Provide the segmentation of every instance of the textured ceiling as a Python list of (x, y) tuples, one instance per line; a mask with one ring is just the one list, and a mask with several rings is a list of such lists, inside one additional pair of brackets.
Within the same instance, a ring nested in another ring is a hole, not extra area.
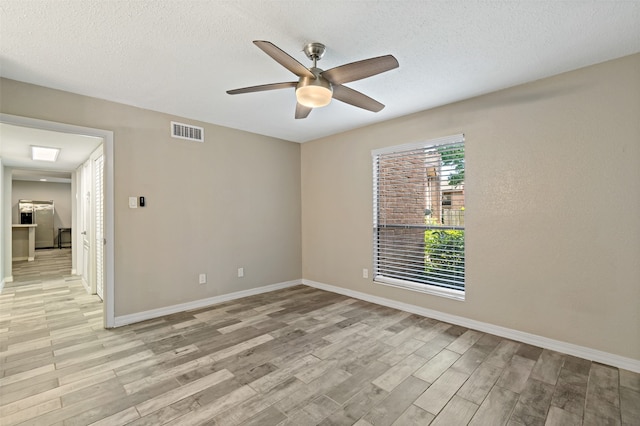
[[(324, 1), (182, 1), (174, 0), (132, 1), (92, 0), (74, 1), (0, 0), (0, 76), (168, 113), (297, 142), (303, 142), (512, 86), (640, 51), (640, 1)], [(377, 114), (334, 101), (327, 107), (314, 110), (306, 120), (294, 120), (295, 97), (293, 89), (229, 96), (224, 91), (239, 87), (295, 80), (294, 76), (253, 45), (253, 39), (270, 40), (306, 66), (311, 64), (301, 51), (304, 44), (313, 41), (323, 42), (328, 50), (318, 66), (324, 69), (375, 56), (394, 54), (401, 68), (347, 85), (387, 105)]]

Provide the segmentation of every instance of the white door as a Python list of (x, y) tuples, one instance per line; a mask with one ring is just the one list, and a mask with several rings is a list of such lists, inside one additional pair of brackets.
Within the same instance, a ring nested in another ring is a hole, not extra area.
[(94, 190), (95, 210), (95, 238), (94, 242), (95, 252), (96, 278), (96, 294), (103, 300), (103, 278), (104, 274), (103, 263), (104, 250), (103, 221), (103, 173), (104, 167), (103, 156), (101, 153), (94, 161), (94, 170), (95, 186)]
[(85, 287), (93, 293), (93, 286), (91, 270), (91, 231), (90, 227), (91, 223), (91, 191), (90, 191), (92, 179), (91, 170), (91, 163), (88, 161), (83, 164), (82, 183), (82, 205), (81, 224), (82, 246), (82, 280)]

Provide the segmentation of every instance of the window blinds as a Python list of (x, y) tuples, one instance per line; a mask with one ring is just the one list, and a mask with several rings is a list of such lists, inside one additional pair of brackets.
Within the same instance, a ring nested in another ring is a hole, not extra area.
[(96, 258), (96, 287), (97, 295), (102, 299), (104, 299), (103, 290), (103, 285), (104, 267), (103, 263), (104, 251), (104, 226), (103, 219), (104, 213), (103, 190), (104, 156), (100, 155), (95, 161), (95, 213), (96, 223), (95, 236)]
[(397, 285), (407, 285), (414, 288), (434, 286), (440, 289), (463, 291), (465, 283), (464, 236), (464, 135), (456, 135), (422, 143), (404, 145), (373, 151), (374, 187), (374, 281)]

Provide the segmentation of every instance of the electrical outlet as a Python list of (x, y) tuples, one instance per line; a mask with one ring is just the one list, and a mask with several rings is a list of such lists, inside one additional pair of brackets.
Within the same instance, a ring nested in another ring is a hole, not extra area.
[(202, 273), (203, 274), (199, 274), (199, 284), (206, 284), (207, 281), (206, 274)]
[(244, 268), (240, 267), (242, 268), (238, 268), (237, 272), (237, 276), (240, 278), (244, 277)]
[(366, 279), (367, 278), (369, 277), (369, 273), (367, 268), (363, 268), (362, 273), (362, 277)]

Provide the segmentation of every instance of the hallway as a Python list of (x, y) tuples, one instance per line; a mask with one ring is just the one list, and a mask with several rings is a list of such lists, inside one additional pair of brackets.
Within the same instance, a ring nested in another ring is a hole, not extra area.
[(14, 282), (6, 287), (12, 287), (16, 285), (22, 285), (38, 281), (53, 280), (69, 278), (76, 278), (71, 276), (72, 256), (70, 247), (63, 249), (55, 249), (37, 250), (35, 260), (31, 262), (26, 261), (14, 261), (12, 266)]
[[(50, 411), (60, 404), (60, 399), (45, 397), (60, 388), (54, 361), (64, 352), (63, 348), (96, 340), (96, 335), (102, 331), (103, 317), (102, 302), (96, 295), (88, 295), (78, 276), (71, 276), (71, 249), (52, 249), (36, 251), (36, 260), (32, 262), (20, 261), (13, 263), (14, 281), (6, 285), (0, 296), (0, 416), (2, 424), (15, 424)], [(34, 397), (43, 398), (43, 402), (27, 402)]]

